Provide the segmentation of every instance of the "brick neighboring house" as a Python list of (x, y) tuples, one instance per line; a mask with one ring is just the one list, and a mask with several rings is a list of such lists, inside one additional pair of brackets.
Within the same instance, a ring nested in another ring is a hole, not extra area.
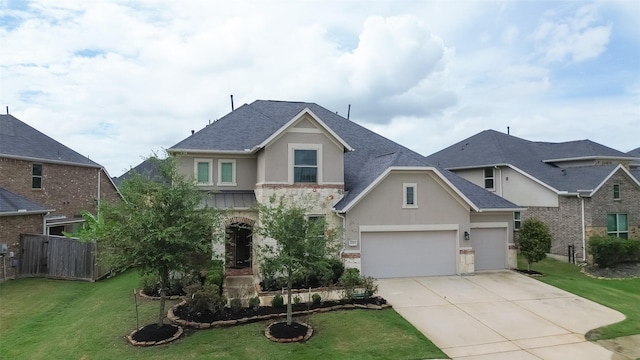
[[(102, 200), (118, 201), (120, 196), (113, 182), (103, 167), (28, 125), (11, 115), (0, 115), (0, 186), (3, 190), (4, 197), (0, 198), (0, 207), (9, 209), (6, 216), (2, 216), (2, 227), (7, 231), (0, 231), (0, 244), (7, 244), (9, 253), (19, 254), (19, 233), (29, 232), (38, 234), (61, 235), (63, 231), (71, 232), (83, 222), (81, 211), (86, 210), (96, 214), (98, 206)], [(45, 212), (26, 216), (20, 207), (27, 203)], [(23, 199), (16, 205), (21, 209), (13, 209), (9, 199)], [(44, 223), (39, 222), (44, 213)]]
[(259, 100), (240, 107), (168, 149), (169, 154), (177, 156), (180, 173), (193, 176), (201, 190), (209, 192), (208, 204), (229, 211), (225, 223), (227, 243), (215, 250), (224, 255), (227, 273), (259, 274), (259, 257), (253, 245), (274, 240), (260, 238), (250, 230), (260, 219), (252, 206), (257, 202), (268, 202), (272, 194), (294, 200), (308, 197), (312, 202), (308, 217), (324, 217), (327, 223), (344, 229), (341, 256), (346, 266), (360, 269), (363, 274), (379, 278), (473, 273), (478, 270), (501, 269), (515, 266), (513, 239), (513, 212), (521, 210), (516, 205), (442, 168), (430, 166), (421, 155), (364, 128), (314, 103)]
[(584, 140), (556, 143), (529, 141), (492, 130), (486, 130), (431, 155), (426, 158), (432, 164), (443, 167), (484, 188), (528, 210), (515, 213), (517, 224), (528, 218), (539, 218), (549, 225), (553, 235), (552, 254), (568, 256), (568, 245), (574, 246), (576, 258), (586, 259), (586, 243), (592, 235), (609, 235), (640, 238), (640, 156), (637, 149), (627, 154), (588, 140)]

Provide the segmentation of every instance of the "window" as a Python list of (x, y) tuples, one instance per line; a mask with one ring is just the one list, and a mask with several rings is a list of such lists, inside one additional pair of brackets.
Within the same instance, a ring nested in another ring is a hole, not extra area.
[(236, 186), (236, 166), (235, 160), (225, 160), (223, 159), (218, 161), (218, 185), (223, 186)]
[(418, 208), (417, 201), (417, 184), (413, 183), (404, 183), (403, 186), (403, 208)]
[(198, 184), (207, 184), (212, 185), (212, 160), (202, 159), (195, 159), (195, 173), (196, 179)]
[(295, 149), (294, 152), (294, 183), (318, 183), (318, 161), (317, 150)]
[(613, 187), (613, 199), (616, 200), (620, 200), (620, 184), (614, 184)]
[(42, 187), (42, 164), (32, 164), (32, 189), (41, 189)]
[(521, 226), (521, 213), (519, 212), (514, 212), (514, 228), (515, 230), (519, 230)]
[(610, 236), (614, 236), (622, 238), (628, 238), (628, 221), (627, 214), (615, 213), (617, 214), (607, 214), (607, 234)]
[(494, 188), (494, 169), (492, 168), (485, 168), (484, 171), (484, 188), (493, 190)]

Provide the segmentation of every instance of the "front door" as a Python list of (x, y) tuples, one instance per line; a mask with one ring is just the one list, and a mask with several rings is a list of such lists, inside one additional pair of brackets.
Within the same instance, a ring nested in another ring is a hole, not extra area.
[(242, 223), (237, 223), (230, 225), (227, 229), (228, 239), (232, 254), (231, 259), (231, 267), (237, 267), (242, 268), (247, 267), (251, 267), (252, 243), (252, 231), (250, 225)]

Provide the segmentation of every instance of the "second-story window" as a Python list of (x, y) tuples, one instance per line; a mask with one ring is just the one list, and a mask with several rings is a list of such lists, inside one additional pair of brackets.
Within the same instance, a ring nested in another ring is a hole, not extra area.
[(293, 174), (294, 178), (294, 183), (317, 183), (318, 177), (318, 159), (317, 150), (295, 149), (294, 152), (294, 170)]
[(495, 180), (494, 173), (494, 168), (485, 168), (484, 171), (484, 188), (489, 190), (493, 190), (495, 185), (494, 184), (494, 178)]
[(41, 189), (42, 187), (42, 164), (32, 164), (32, 189)]
[(613, 199), (615, 200), (619, 200), (621, 199), (620, 194), (620, 184), (614, 184), (613, 187)]
[(218, 185), (225, 186), (236, 186), (236, 168), (235, 164), (236, 164), (235, 160), (224, 160), (218, 160)]
[(195, 159), (195, 176), (198, 184), (204, 185), (205, 184), (211, 184), (212, 182), (211, 175), (212, 177), (212, 160), (202, 159)]
[(403, 183), (403, 208), (418, 208), (417, 199), (417, 184), (413, 183)]

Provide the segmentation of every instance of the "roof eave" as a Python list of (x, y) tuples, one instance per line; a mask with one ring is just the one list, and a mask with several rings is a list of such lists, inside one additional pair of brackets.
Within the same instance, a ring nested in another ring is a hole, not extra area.
[(630, 161), (635, 159), (634, 157), (620, 156), (599, 156), (593, 155), (595, 156), (584, 156), (580, 157), (562, 158), (542, 160), (543, 163), (548, 163), (565, 162), (573, 161), (596, 160), (621, 160)]
[(104, 168), (99, 164), (89, 164), (81, 163), (66, 161), (40, 158), (23, 156), (7, 154), (0, 154), (0, 157), (18, 160), (21, 160), (35, 162), (47, 163), (63, 165), (69, 165), (82, 167), (97, 168)]
[(171, 154), (187, 153), (198, 154), (221, 155), (232, 155), (253, 154), (258, 150), (254, 147), (253, 149), (237, 150), (214, 150), (192, 149), (178, 149), (174, 148), (172, 149), (168, 149), (167, 152)]
[(46, 209), (44, 210), (21, 211), (0, 212), (0, 217), (9, 216), (13, 216), (32, 215), (45, 214), (45, 215), (53, 211), (55, 211), (51, 209)]

